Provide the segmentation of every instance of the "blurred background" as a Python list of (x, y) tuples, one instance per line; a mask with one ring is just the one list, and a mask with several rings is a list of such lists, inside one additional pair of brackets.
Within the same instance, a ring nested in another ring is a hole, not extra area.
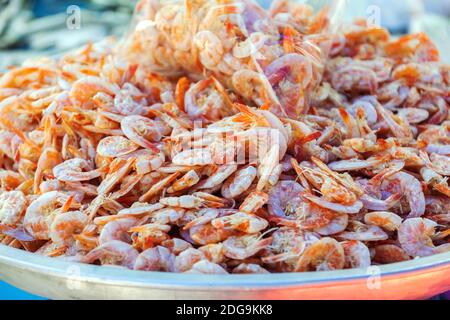
[[(109, 35), (121, 36), (127, 30), (136, 0), (0, 0), (0, 70), (8, 66), (18, 64), (30, 57), (47, 55), (56, 56), (64, 52), (82, 45), (90, 41), (95, 42)], [(342, 0), (347, 2), (347, 7), (344, 19), (347, 23), (358, 17), (378, 17), (381, 25), (388, 28), (395, 35), (413, 32), (423, 31), (429, 35), (439, 47), (443, 61), (450, 63), (450, 0)], [(0, 299), (39, 299), (6, 284), (0, 282)], [(326, 0), (308, 0), (317, 6), (327, 2)], [(267, 8), (272, 0), (259, 0)]]

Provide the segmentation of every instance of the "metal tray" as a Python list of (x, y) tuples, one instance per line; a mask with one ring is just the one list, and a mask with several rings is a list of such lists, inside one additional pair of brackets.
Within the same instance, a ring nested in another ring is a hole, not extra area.
[(204, 275), (133, 271), (117, 267), (103, 267), (66, 262), (60, 259), (43, 257), (20, 250), (0, 245), (0, 279), (34, 294), (53, 299), (228, 299), (257, 299), (261, 300), (276, 299), (425, 299), (446, 291), (450, 290), (450, 252), (416, 260), (366, 269), (344, 270), (329, 272), (293, 273), (262, 275)]

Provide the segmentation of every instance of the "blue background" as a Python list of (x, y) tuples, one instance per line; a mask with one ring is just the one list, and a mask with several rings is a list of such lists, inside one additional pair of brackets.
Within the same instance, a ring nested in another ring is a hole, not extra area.
[(29, 294), (14, 287), (13, 287), (6, 283), (2, 282), (0, 282), (0, 300), (26, 300), (24, 299), (31, 300), (44, 300), (44, 298), (43, 298)]

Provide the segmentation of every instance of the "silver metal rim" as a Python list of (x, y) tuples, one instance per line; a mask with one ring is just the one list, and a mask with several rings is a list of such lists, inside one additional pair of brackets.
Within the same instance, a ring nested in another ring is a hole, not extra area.
[[(276, 288), (293, 286), (321, 284), (341, 282), (352, 280), (364, 279), (370, 276), (366, 269), (343, 270), (327, 272), (286, 273), (280, 274), (214, 275), (189, 274), (136, 271), (113, 267), (89, 265), (69, 262), (60, 259), (44, 257), (21, 250), (0, 245), (0, 264), (62, 278), (72, 278), (70, 279), (99, 283), (113, 284), (125, 287), (147, 287), (174, 290), (178, 289), (189, 290), (209, 289), (232, 290), (243, 287), (250, 289)], [(384, 277), (419, 272), (424, 272), (428, 269), (438, 268), (450, 264), (450, 252), (394, 264), (379, 266), (380, 275)], [(72, 271), (75, 265), (78, 272), (74, 275)]]

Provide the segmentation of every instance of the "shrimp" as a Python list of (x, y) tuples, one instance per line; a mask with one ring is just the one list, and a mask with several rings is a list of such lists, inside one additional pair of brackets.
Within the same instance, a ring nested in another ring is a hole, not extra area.
[(257, 170), (252, 165), (247, 167), (239, 170), (232, 176), (227, 179), (221, 188), (221, 193), (224, 198), (229, 199), (233, 199), (239, 196), (249, 189), (257, 175)]
[(285, 115), (271, 86), (267, 79), (259, 73), (248, 69), (242, 69), (235, 72), (232, 76), (232, 83), (235, 90), (237, 92), (243, 97), (247, 100), (255, 102), (256, 105), (261, 106), (266, 102), (270, 102), (272, 107), (270, 111), (278, 115), (283, 116)]
[(177, 256), (175, 257), (174, 262), (174, 269), (178, 272), (185, 272), (191, 269), (194, 264), (200, 261), (205, 260), (206, 260), (206, 256), (200, 250), (192, 248), (190, 248), (182, 252)]
[(356, 221), (352, 221), (348, 229), (353, 231), (345, 231), (335, 236), (343, 240), (371, 241), (380, 241), (387, 240), (389, 237), (387, 233), (383, 231), (380, 227), (372, 225), (366, 225), (360, 222)]
[(151, 221), (152, 223), (161, 224), (178, 224), (179, 221), (184, 217), (186, 210), (181, 208), (166, 208), (153, 212), (151, 215)]
[(362, 242), (358, 241), (345, 241), (340, 243), (344, 249), (345, 259), (345, 268), (368, 268), (371, 264), (371, 260), (369, 248)]
[(272, 234), (273, 241), (268, 248), (269, 254), (261, 258), (263, 262), (268, 264), (276, 268), (285, 271), (293, 272), (296, 267), (298, 259), (305, 249), (320, 239), (317, 234), (302, 231), (297, 228), (285, 227), (281, 227)]
[(349, 215), (347, 214), (340, 214), (335, 217), (326, 225), (325, 226), (314, 229), (314, 233), (315, 232), (322, 236), (329, 236), (338, 234), (346, 230), (347, 227), (349, 223)]
[(248, 213), (254, 213), (256, 212), (264, 206), (267, 202), (269, 198), (268, 194), (258, 191), (254, 191), (249, 194), (242, 203), (240, 207), (239, 208), (240, 211)]
[(135, 265), (137, 259), (140, 253), (129, 244), (116, 240), (114, 240), (103, 244), (97, 247), (80, 258), (81, 262), (86, 263), (92, 263), (100, 259), (101, 265), (116, 265), (125, 267), (129, 269), (133, 269)]
[(46, 147), (43, 151), (39, 158), (37, 165), (34, 180), (33, 190), (36, 194), (38, 192), (40, 183), (41, 183), (44, 177), (45, 172), (50, 170), (62, 162), (62, 158), (60, 153), (55, 148), (51, 147)]
[(202, 245), (206, 245), (211, 244), (218, 243), (225, 240), (235, 233), (233, 230), (221, 229), (216, 228), (210, 223), (202, 223), (204, 224), (195, 225), (189, 229), (189, 236), (195, 244)]
[(269, 181), (275, 169), (278, 164), (278, 160), (280, 159), (280, 145), (275, 144), (270, 147), (267, 153), (262, 159), (260, 164), (258, 168), (259, 180), (257, 186), (257, 191), (262, 191), (265, 187)]
[(177, 255), (186, 250), (193, 247), (192, 246), (189, 242), (178, 238), (172, 238), (174, 239), (169, 239), (162, 242), (162, 246), (168, 248), (173, 254)]
[(419, 155), (424, 162), (427, 167), (431, 169), (437, 173), (442, 175), (445, 176), (450, 176), (450, 157), (433, 153), (429, 157), (427, 153), (421, 150), (420, 152), (419, 150)]
[(189, 88), (184, 97), (184, 103), (186, 112), (191, 119), (205, 119), (209, 121), (219, 120), (234, 113), (234, 108), (231, 101), (222, 85), (213, 77), (208, 78), (200, 81)]
[(52, 191), (43, 194), (33, 201), (31, 202), (26, 211), (23, 221), (26, 230), (37, 239), (45, 240), (49, 239), (49, 233), (51, 225), (55, 217), (57, 212), (56, 210), (64, 205), (69, 198), (69, 196), (58, 191)]
[(153, 120), (142, 116), (135, 115), (124, 117), (121, 121), (121, 129), (126, 137), (131, 141), (136, 144), (144, 148), (159, 152), (156, 142), (160, 141), (162, 136), (158, 128), (155, 124)]
[(343, 269), (346, 261), (344, 249), (342, 245), (334, 239), (325, 237), (307, 247), (301, 255), (297, 262), (295, 272), (317, 271), (326, 271)]
[(398, 111), (398, 115), (404, 118), (411, 124), (417, 124), (423, 122), (429, 118), (429, 113), (427, 110), (415, 108), (403, 108)]
[(374, 252), (373, 261), (377, 263), (383, 264), (387, 264), (401, 262), (410, 260), (409, 256), (403, 249), (396, 245), (390, 244), (381, 244), (383, 245), (378, 245), (374, 247)]
[(214, 164), (212, 152), (207, 148), (202, 148), (200, 149), (190, 149), (182, 151), (175, 155), (172, 159), (172, 163), (176, 165), (183, 166), (193, 166), (202, 165), (200, 166)]
[(74, 82), (70, 91), (70, 97), (82, 104), (88, 103), (94, 96), (100, 92), (113, 96), (118, 92), (118, 88), (101, 78), (92, 76), (87, 76)]
[(48, 235), (55, 245), (64, 246), (64, 245), (68, 246), (75, 242), (75, 235), (81, 233), (87, 224), (88, 222), (88, 217), (85, 213), (78, 211), (70, 211), (62, 213), (56, 215), (52, 222), (50, 226)]
[(135, 226), (139, 222), (135, 219), (131, 218), (122, 218), (118, 217), (118, 219), (109, 222), (105, 224), (100, 233), (99, 238), (99, 244), (101, 245), (108, 242), (115, 240), (121, 241), (127, 243), (131, 243), (131, 238), (128, 232), (131, 228)]
[[(86, 181), (94, 179), (100, 176), (102, 172), (98, 169), (96, 170), (92, 170), (92, 165), (86, 160), (79, 158), (73, 158), (66, 161), (58, 165), (53, 168), (53, 173), (56, 179), (60, 181), (67, 182), (75, 182)], [(90, 170), (86, 172), (83, 172), (83, 169)]]
[(127, 231), (133, 233), (131, 237), (134, 247), (139, 248), (143, 250), (159, 245), (164, 241), (170, 239), (169, 235), (167, 234), (170, 230), (172, 226), (154, 223), (132, 227)]
[(134, 158), (136, 159), (134, 164), (137, 174), (142, 175), (149, 173), (158, 169), (164, 164), (165, 160), (165, 156), (162, 150), (157, 149), (155, 153), (155, 150), (141, 149), (120, 157), (126, 159)]
[(313, 229), (324, 227), (330, 223), (336, 217), (337, 213), (327, 209), (321, 207), (309, 202), (304, 202), (300, 207), (296, 209), (296, 221), (276, 218), (272, 218), (273, 222), (278, 222), (279, 224), (293, 227), (297, 227), (303, 230), (315, 230)]
[(345, 160), (329, 163), (328, 165), (330, 169), (338, 172), (345, 171), (353, 171), (372, 168), (376, 167), (384, 163), (386, 159), (386, 157), (373, 157), (366, 160), (353, 159), (349, 160)]
[(391, 212), (371, 212), (364, 215), (364, 222), (369, 225), (374, 225), (382, 228), (388, 231), (397, 231), (401, 225), (403, 220), (401, 217)]
[(403, 194), (407, 200), (409, 204), (410, 208), (409, 218), (418, 217), (422, 216), (425, 212), (425, 197), (420, 182), (413, 176), (407, 173), (403, 172), (399, 172), (384, 180), (382, 184), (382, 189), (391, 192)]
[(156, 183), (146, 192), (139, 198), (139, 201), (144, 202), (149, 200), (150, 199), (163, 191), (165, 187), (169, 185), (179, 176), (180, 172), (176, 172), (160, 180)]
[(348, 205), (346, 205), (330, 202), (316, 196), (306, 193), (302, 193), (301, 196), (306, 199), (310, 201), (323, 208), (331, 210), (340, 213), (355, 214), (360, 212), (360, 211), (363, 207), (363, 203), (360, 201), (356, 201), (352, 204)]
[(199, 208), (206, 205), (206, 202), (202, 199), (198, 197), (191, 195), (183, 195), (185, 196), (175, 197), (170, 197), (162, 198), (158, 201), (162, 204), (168, 206), (184, 208), (189, 209)]
[(221, 184), (237, 170), (238, 166), (237, 164), (226, 164), (224, 165), (219, 167), (206, 181), (202, 184), (201, 189), (208, 189), (213, 188)]
[(224, 252), (225, 256), (231, 259), (244, 260), (255, 255), (260, 251), (270, 245), (272, 241), (271, 237), (263, 239), (262, 240), (258, 234), (249, 234), (251, 235), (237, 236), (231, 236), (226, 239), (223, 243), (224, 247)]
[(190, 170), (182, 177), (178, 180), (173, 183), (167, 190), (168, 193), (175, 193), (179, 191), (187, 189), (195, 185), (200, 181), (200, 177), (198, 173), (194, 170)]
[(423, 218), (411, 218), (405, 220), (400, 227), (398, 231), (398, 239), (402, 248), (409, 256), (416, 257), (425, 257), (436, 253), (436, 248), (434, 245), (431, 237), (435, 234), (435, 228), (438, 224), (431, 220)]
[(222, 217), (217, 218), (211, 221), (211, 223), (215, 228), (222, 229), (230, 229), (243, 232), (249, 234), (256, 233), (268, 228), (268, 221), (255, 215), (243, 212), (239, 212), (234, 214)]
[(221, 264), (225, 263), (228, 259), (227, 258), (224, 254), (224, 248), (222, 243), (217, 243), (215, 244), (210, 244), (202, 246), (198, 248), (204, 254), (208, 260), (209, 261), (217, 264)]
[(27, 204), (27, 200), (23, 192), (19, 191), (5, 191), (0, 193), (0, 223), (6, 225), (14, 225), (21, 220), (23, 211), (24, 211)]
[(121, 136), (109, 136), (102, 139), (97, 146), (97, 151), (98, 155), (105, 157), (112, 157), (110, 158), (119, 157), (128, 154), (138, 149), (139, 145), (128, 139)]
[(277, 95), (280, 99), (280, 103), (283, 107), (284, 113), (289, 117), (295, 119), (298, 115), (306, 112), (307, 110), (305, 98), (305, 90), (310, 87), (313, 80), (313, 66), (311, 62), (302, 55), (295, 53), (291, 53), (283, 56), (274, 61), (265, 69), (265, 73), (270, 83), (274, 89)]
[(218, 37), (212, 32), (208, 30), (204, 30), (196, 33), (192, 40), (195, 47), (198, 51), (201, 64), (209, 69), (214, 70), (221, 60), (224, 53), (224, 49), (222, 43)]
[(296, 215), (295, 214), (297, 210), (302, 204), (304, 201), (299, 194), (305, 190), (301, 185), (296, 182), (292, 181), (280, 181), (269, 193), (268, 206), (268, 210), (271, 215), (282, 218), (289, 219), (295, 219)]
[(11, 190), (15, 189), (23, 182), (23, 178), (21, 174), (14, 172), (16, 171), (4, 170), (0, 170), (0, 184), (1, 188), (7, 190)]
[(156, 246), (156, 247), (148, 249), (139, 254), (136, 259), (134, 266), (134, 270), (155, 271), (171, 272), (174, 269), (173, 264), (175, 259), (175, 255), (166, 248), (161, 246)]

